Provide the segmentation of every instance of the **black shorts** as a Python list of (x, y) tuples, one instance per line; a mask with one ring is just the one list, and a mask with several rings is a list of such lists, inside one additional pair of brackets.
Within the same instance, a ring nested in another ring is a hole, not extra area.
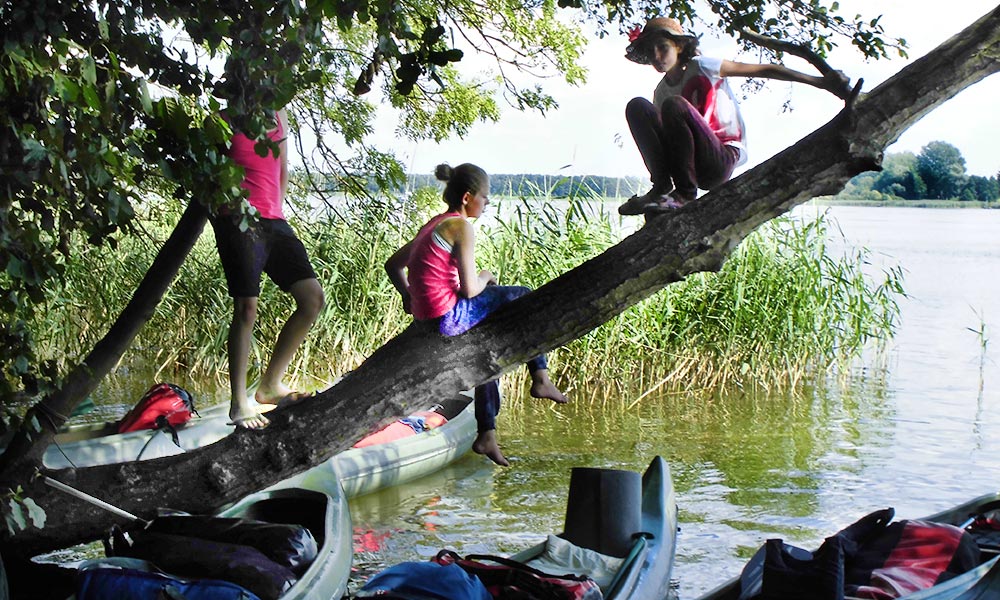
[(231, 217), (222, 215), (212, 219), (218, 251), (227, 281), (229, 295), (233, 297), (259, 297), (261, 273), (265, 273), (286, 293), (293, 284), (301, 280), (317, 278), (304, 247), (286, 221), (278, 219), (262, 219), (243, 233)]

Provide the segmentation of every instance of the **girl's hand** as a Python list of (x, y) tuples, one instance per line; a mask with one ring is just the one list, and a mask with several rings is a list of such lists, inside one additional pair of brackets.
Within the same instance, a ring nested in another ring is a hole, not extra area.
[(494, 275), (488, 270), (482, 270), (479, 274), (479, 278), (483, 283), (484, 286), (497, 285), (497, 281)]

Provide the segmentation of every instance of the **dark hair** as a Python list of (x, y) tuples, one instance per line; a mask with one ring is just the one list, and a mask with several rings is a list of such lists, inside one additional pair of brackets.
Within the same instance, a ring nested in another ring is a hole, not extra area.
[(696, 37), (680, 37), (663, 32), (662, 34), (650, 40), (647, 51), (652, 55), (652, 45), (659, 42), (662, 39), (667, 39), (675, 43), (678, 47), (678, 63), (685, 64), (700, 54), (699, 45), (700, 40)]
[(684, 63), (687, 63), (695, 57), (701, 54), (699, 47), (699, 38), (688, 38), (683, 40), (678, 60)]
[(488, 193), (488, 187), (489, 181), (487, 173), (481, 168), (471, 163), (464, 163), (454, 168), (447, 164), (439, 164), (435, 170), (435, 175), (438, 180), (446, 182), (443, 197), (449, 208), (455, 210), (461, 208), (463, 195), (467, 192), (478, 193)]

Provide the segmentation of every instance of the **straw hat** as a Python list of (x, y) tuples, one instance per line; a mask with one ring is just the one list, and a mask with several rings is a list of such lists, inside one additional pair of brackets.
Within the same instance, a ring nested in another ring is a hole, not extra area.
[(630, 60), (639, 64), (650, 64), (651, 60), (650, 50), (652, 43), (663, 37), (681, 40), (697, 40), (696, 36), (686, 33), (676, 19), (665, 17), (657, 17), (649, 20), (641, 30), (637, 27), (628, 33), (630, 42), (626, 49), (625, 57)]

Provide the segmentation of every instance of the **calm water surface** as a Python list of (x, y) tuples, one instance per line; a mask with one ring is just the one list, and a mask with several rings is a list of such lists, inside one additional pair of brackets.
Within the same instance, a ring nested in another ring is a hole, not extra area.
[[(358, 499), (351, 504), (358, 540), (366, 550), (357, 557), (358, 579), (385, 564), (430, 557), (444, 546), (467, 552), (511, 553), (539, 540), (542, 532), (561, 530), (569, 471), (576, 465), (642, 470), (654, 455), (663, 455), (672, 468), (682, 523), (674, 572), (676, 593), (682, 600), (694, 598), (735, 574), (765, 539), (777, 537), (807, 548), (866, 513), (892, 505), (902, 517), (922, 516), (1000, 487), (1000, 420), (994, 415), (1000, 401), (996, 335), (1000, 330), (1000, 211), (837, 207), (828, 210), (846, 238), (837, 244), (871, 249), (873, 275), (895, 264), (904, 268), (906, 290), (899, 330), (886, 355), (872, 358), (849, 377), (826, 382), (793, 396), (750, 396), (735, 392), (710, 398), (674, 396), (649, 398), (630, 410), (628, 398), (560, 407), (532, 400), (505, 408), (499, 423), (501, 442), (513, 465), (510, 469), (493, 468), (485, 459), (470, 455), (444, 471), (413, 484)], [(601, 390), (575, 390), (578, 396), (588, 396)], [(801, 214), (824, 210), (803, 206)], [(985, 327), (986, 346), (976, 332)]]

